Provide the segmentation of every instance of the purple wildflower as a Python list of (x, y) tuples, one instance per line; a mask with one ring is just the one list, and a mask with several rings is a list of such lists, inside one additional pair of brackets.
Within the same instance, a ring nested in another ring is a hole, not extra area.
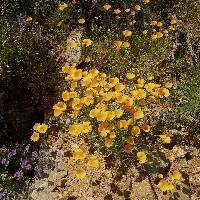
[(98, 0), (92, 0), (93, 5), (94, 4), (98, 3)]
[(38, 158), (38, 154), (35, 150), (34, 152), (33, 150), (32, 155), (34, 158)]
[(16, 149), (12, 150), (12, 151), (8, 153), (8, 157), (9, 159), (14, 156), (15, 156), (17, 152), (16, 153)]
[(18, 148), (19, 146), (18, 140), (15, 144), (15, 148)]
[(23, 178), (23, 172), (21, 171), (17, 171), (16, 173), (15, 171), (14, 178), (19, 181)]
[(31, 144), (27, 144), (29, 145), (26, 145), (25, 150), (28, 151), (29, 151), (29, 150), (31, 146)]
[(30, 170), (32, 168), (31, 164), (29, 164), (27, 160), (22, 160), (20, 164), (22, 168), (23, 169)]
[(44, 176), (44, 172), (42, 168), (41, 167), (37, 165), (34, 169), (35, 171), (35, 175), (40, 178), (42, 178)]
[(5, 166), (6, 168), (9, 164), (9, 160), (8, 160), (4, 158), (4, 159), (1, 160), (1, 164)]
[(0, 199), (4, 199), (5, 196), (7, 192), (5, 191), (1, 192), (0, 193)]
[(52, 170), (56, 168), (57, 166), (57, 162), (54, 161), (49, 159), (48, 163), (47, 164), (48, 169), (52, 169)]
[(0, 148), (0, 153), (6, 153), (7, 152), (7, 148), (4, 146)]

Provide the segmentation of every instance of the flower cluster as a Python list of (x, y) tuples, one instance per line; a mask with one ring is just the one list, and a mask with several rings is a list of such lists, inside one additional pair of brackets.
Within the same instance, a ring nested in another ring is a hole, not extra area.
[[(116, 77), (110, 77), (106, 74), (101, 72), (95, 68), (88, 71), (84, 71), (76, 68), (76, 64), (68, 65), (70, 64), (65, 64), (62, 68), (62, 72), (66, 75), (65, 79), (68, 80), (69, 85), (69, 89), (62, 93), (62, 101), (60, 101), (53, 106), (54, 112), (54, 116), (57, 117), (61, 115), (65, 110), (73, 115), (76, 120), (73, 124), (69, 125), (68, 133), (73, 136), (86, 135), (89, 133), (94, 134), (98, 133), (99, 143), (103, 138), (103, 143), (106, 148), (116, 147), (118, 139), (124, 131), (126, 137), (123, 137), (123, 151), (129, 154), (131, 153), (139, 141), (138, 138), (143, 137), (143, 135), (151, 132), (151, 127), (149, 123), (145, 118), (145, 114), (140, 105), (144, 105), (144, 101), (148, 101), (148, 104), (156, 101), (156, 99), (168, 97), (170, 95), (169, 90), (173, 85), (169, 82), (162, 84), (164, 85), (153, 83), (153, 77), (148, 77), (147, 80), (137, 77), (134, 73), (130, 72), (126, 73), (125, 77), (126, 81), (125, 85)], [(137, 160), (142, 164), (148, 161), (145, 152), (137, 152)], [(169, 138), (162, 138), (165, 136), (160, 136), (162, 140), (169, 141)]]
[[(52, 159), (48, 156), (48, 151), (49, 150), (45, 149), (42, 145), (40, 151), (36, 150), (35, 146), (31, 144), (19, 144), (17, 141), (15, 144), (9, 147), (3, 146), (0, 149), (0, 158), (1, 174), (6, 174), (11, 180), (24, 181), (25, 181), (33, 176), (33, 174), (34, 174), (40, 178), (44, 176), (43, 166), (47, 166), (49, 168), (53, 169), (56, 165)], [(37, 124), (35, 127), (39, 128)], [(41, 132), (45, 130), (41, 129)]]
[(177, 170), (174, 170), (169, 176), (168, 178), (164, 179), (164, 178), (163, 174), (158, 174), (158, 179), (159, 177), (160, 181), (157, 186), (162, 192), (165, 192), (173, 190), (174, 188), (175, 181), (180, 180), (182, 178), (182, 174)]
[(76, 148), (73, 152), (73, 156), (69, 158), (68, 163), (69, 164), (73, 162), (79, 163), (80, 164), (81, 162), (81, 167), (80, 167), (76, 170), (76, 174), (75, 175), (77, 179), (83, 179), (85, 178), (87, 173), (86, 172), (86, 168), (99, 168), (100, 164), (98, 157), (96, 155), (92, 155), (88, 156), (85, 151), (80, 148)]
[(33, 127), (33, 133), (31, 137), (31, 140), (34, 142), (38, 141), (40, 137), (40, 133), (41, 134), (47, 133), (46, 132), (48, 128), (48, 125), (44, 124), (45, 123), (39, 124), (41, 123), (35, 123), (35, 125)]
[(174, 19), (172, 18), (169, 26), (165, 27), (164, 28), (164, 24), (162, 22), (153, 20), (148, 24), (149, 23), (144, 24), (147, 26), (149, 26), (149, 30), (145, 29), (144, 31), (143, 29), (143, 34), (146, 35), (149, 33), (150, 35), (151, 33), (151, 37), (154, 41), (155, 40), (159, 39), (163, 37), (168, 37), (170, 32), (174, 31), (176, 28), (177, 23), (176, 19)]

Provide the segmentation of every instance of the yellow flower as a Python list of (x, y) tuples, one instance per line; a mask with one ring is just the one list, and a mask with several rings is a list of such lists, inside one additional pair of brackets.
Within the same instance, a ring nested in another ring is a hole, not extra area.
[(97, 109), (92, 109), (90, 112), (89, 116), (92, 118), (96, 117), (96, 116), (100, 111)]
[(149, 125), (145, 123), (144, 125), (143, 123), (142, 130), (145, 132), (149, 132), (150, 130), (150, 126)]
[(59, 10), (63, 10), (68, 7), (68, 4), (67, 4), (63, 2), (59, 4), (58, 5)]
[(156, 26), (157, 25), (159, 27), (160, 27), (164, 24), (161, 22), (157, 22)]
[(39, 140), (39, 133), (35, 132), (34, 131), (31, 137), (31, 139), (34, 143), (35, 142)]
[(140, 133), (140, 128), (137, 126), (133, 126), (131, 130), (131, 133), (132, 135), (137, 137)]
[(166, 83), (165, 83), (164, 87), (167, 88), (172, 88), (173, 84), (174, 83), (168, 82)]
[(163, 30), (163, 31), (164, 34), (168, 34), (170, 32), (167, 30)]
[(119, 14), (121, 11), (119, 9), (115, 9), (114, 12), (115, 14)]
[(175, 30), (174, 26), (170, 25), (169, 28), (169, 30)]
[(153, 26), (157, 25), (157, 21), (151, 21), (150, 25), (154, 25)]
[(90, 97), (82, 97), (81, 99), (81, 103), (82, 103), (88, 106), (94, 103), (94, 99)]
[(86, 156), (86, 154), (82, 149), (78, 148), (74, 150), (73, 154), (73, 158), (75, 161), (80, 160), (84, 160)]
[(132, 34), (133, 33), (129, 30), (126, 30), (122, 32), (125, 37), (130, 37)]
[(119, 94), (121, 95), (116, 95), (116, 99), (118, 103), (124, 103), (127, 99), (127, 97), (123, 95)]
[(43, 123), (42, 124), (41, 123), (37, 129), (38, 132), (41, 133), (45, 133), (47, 131), (48, 127), (48, 125), (47, 125)]
[(97, 121), (104, 122), (105, 122), (107, 118), (108, 112), (104, 111), (99, 111), (101, 112), (97, 113), (96, 117)]
[(159, 97), (162, 97), (160, 98), (164, 97), (168, 97), (170, 94), (168, 89), (164, 88), (159, 88), (158, 93), (159, 93)]
[(98, 132), (99, 131), (101, 136), (104, 137), (106, 137), (109, 132), (110, 134), (111, 129), (107, 123), (101, 123), (98, 128)]
[(115, 45), (118, 49), (119, 48), (122, 46), (122, 41), (115, 41), (114, 43), (114, 47)]
[(81, 126), (82, 126), (81, 130), (82, 128), (82, 133), (88, 133), (92, 131), (92, 127), (90, 122), (88, 121), (84, 122), (83, 122)]
[(57, 117), (61, 114), (62, 114), (63, 111), (65, 111), (67, 107), (65, 103), (63, 102), (59, 102), (53, 106), (54, 112), (54, 116)]
[(116, 118), (120, 118), (123, 114), (123, 110), (121, 109), (117, 109), (113, 112), (115, 112), (115, 116)]
[(130, 12), (130, 9), (125, 9), (125, 12)]
[(148, 97), (148, 101), (153, 102), (155, 102), (156, 99), (155, 96), (152, 95)]
[(127, 137), (127, 143), (132, 144), (134, 144), (134, 137), (130, 135)]
[(97, 156), (94, 155), (90, 157), (87, 163), (87, 166), (95, 168), (98, 168), (99, 166), (99, 161), (97, 157)]
[(163, 36), (162, 32), (157, 32), (156, 35), (157, 35), (157, 39), (160, 39), (162, 36), (163, 38)]
[(143, 111), (139, 110), (135, 111), (137, 112), (134, 112), (134, 119), (140, 119), (144, 117), (144, 115)]
[(160, 190), (164, 192), (173, 190), (174, 188), (173, 184), (164, 180), (163, 180), (159, 182), (158, 187)]
[(134, 7), (136, 11), (140, 11), (141, 10), (141, 6), (137, 5)]
[(108, 111), (107, 120), (110, 121), (114, 119), (115, 115), (114, 111)]
[(62, 68), (62, 72), (64, 73), (68, 73), (70, 68), (71, 67), (67, 64), (65, 64)]
[(145, 80), (140, 78), (137, 80), (137, 84), (138, 83), (136, 86), (140, 88), (142, 88), (144, 86)]
[(130, 43), (128, 42), (124, 42), (123, 45), (125, 48), (129, 48), (130, 47)]
[(171, 143), (171, 138), (165, 134), (161, 135), (160, 136), (162, 143), (166, 144), (164, 143), (168, 144)]
[(125, 152), (129, 154), (131, 153), (133, 149), (132, 145), (129, 144), (125, 144), (123, 149), (124, 149)]
[(70, 74), (72, 79), (75, 81), (77, 81), (81, 79), (82, 77), (82, 70), (78, 69), (80, 70), (75, 70), (74, 72)]
[(172, 19), (171, 21), (171, 25), (175, 25), (177, 23), (176, 19)]
[(107, 105), (103, 103), (98, 103), (96, 106), (97, 109), (98, 107), (100, 113), (100, 111), (105, 111), (107, 109)]
[(85, 19), (82, 18), (77, 21), (81, 24), (84, 24), (85, 23)]
[(62, 114), (62, 111), (57, 109), (54, 109), (54, 116), (57, 117)]
[(122, 92), (120, 91), (124, 90), (125, 86), (123, 84), (119, 83), (118, 82), (115, 86), (115, 91), (118, 92)]
[(108, 101), (113, 98), (113, 92), (106, 92), (108, 93), (104, 93), (102, 94), (103, 100), (104, 101)]
[(111, 5), (107, 4), (106, 4), (102, 7), (106, 10), (109, 10), (111, 7)]
[(63, 101), (67, 101), (71, 99), (71, 98), (75, 98), (77, 96), (77, 92), (70, 92), (66, 91), (62, 93), (62, 95)]
[(182, 178), (182, 174), (177, 170), (174, 170), (172, 174), (171, 176), (170, 174), (170, 179), (173, 180), (180, 180)]
[(93, 78), (97, 76), (99, 74), (99, 70), (95, 68), (93, 70), (92, 68), (89, 72), (89, 73)]
[(90, 84), (92, 80), (90, 76), (85, 76), (81, 81), (81, 85), (84, 87), (88, 87)]
[(159, 86), (161, 86), (156, 84), (155, 84), (151, 82), (150, 82), (146, 84), (145, 84), (144, 88), (148, 91), (146, 92), (152, 92), (153, 90), (154, 89), (158, 87)]
[(73, 43), (72, 41), (70, 45), (71, 47), (72, 48), (76, 49), (78, 46), (78, 44), (73, 41)]
[(144, 35), (148, 33), (148, 30), (144, 30), (143, 33)]
[(116, 134), (113, 130), (111, 133), (110, 131), (110, 138), (112, 139), (116, 138)]
[(40, 123), (35, 123), (33, 127), (33, 130), (37, 131), (40, 125)]
[(151, 80), (150, 81), (154, 79), (154, 76), (150, 74), (147, 75), (147, 80)]
[(145, 164), (143, 163), (147, 162), (147, 157), (145, 153), (143, 152), (138, 152), (137, 155), (137, 160), (138, 160), (140, 164)]
[(76, 172), (76, 178), (79, 179), (84, 179), (86, 176), (86, 171), (83, 169), (78, 169)]
[(133, 99), (136, 100), (144, 99), (146, 96), (146, 92), (142, 89), (139, 89), (131, 91), (132, 96), (133, 94)]
[(100, 73), (100, 74), (102, 78), (106, 78), (108, 76), (104, 73)]
[(89, 63), (91, 60), (92, 59), (88, 56), (87, 56), (84, 61), (87, 63)]
[(71, 105), (74, 110), (77, 111), (77, 110), (81, 110), (81, 109), (83, 105), (81, 101), (81, 99), (77, 98), (75, 98), (72, 100), (72, 104)]
[(120, 120), (119, 123), (119, 127), (124, 129), (127, 130), (128, 130), (128, 126), (131, 124), (132, 120), (133, 119), (128, 119), (130, 120)]
[(127, 79), (130, 80), (134, 79), (135, 78), (135, 74), (131, 73), (127, 73), (126, 76)]
[(153, 34), (152, 36), (151, 34), (151, 38), (154, 40), (157, 39), (157, 34)]
[(110, 147), (114, 144), (113, 143), (111, 139), (109, 138), (105, 138), (104, 142), (105, 146), (109, 148)]
[(116, 77), (112, 78), (109, 79), (110, 84), (114, 87), (118, 82), (119, 84), (119, 79)]
[(82, 131), (81, 126), (78, 124), (73, 124), (69, 126), (69, 134), (74, 136), (78, 136)]
[(161, 179), (164, 177), (163, 174), (158, 174), (158, 177)]
[(136, 13), (137, 12), (133, 11), (130, 13), (130, 16), (134, 16)]
[(92, 44), (92, 40), (88, 39), (84, 39), (82, 43), (83, 45), (87, 47), (91, 45)]
[(27, 23), (28, 22), (32, 21), (32, 16), (31, 18), (30, 16), (26, 18)]
[(150, 2), (150, 0), (143, 0), (143, 3), (146, 4)]

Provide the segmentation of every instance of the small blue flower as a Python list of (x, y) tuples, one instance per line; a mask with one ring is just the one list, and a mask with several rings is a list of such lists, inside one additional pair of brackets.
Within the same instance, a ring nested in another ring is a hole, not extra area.
[(6, 168), (9, 164), (9, 160), (8, 160), (4, 158), (4, 159), (1, 160), (1, 164), (5, 166)]
[(23, 169), (30, 170), (32, 168), (31, 164), (29, 164), (27, 160), (22, 160), (20, 164), (22, 168)]
[(27, 144), (29, 145), (26, 145), (25, 150), (28, 151), (29, 151), (29, 150), (31, 146), (31, 144)]
[(33, 150), (32, 155), (34, 158), (38, 158), (38, 154), (35, 150), (34, 152)]
[(42, 178), (44, 176), (44, 172), (42, 168), (41, 167), (37, 165), (34, 169), (35, 171), (35, 175), (39, 177), (40, 178)]
[(8, 153), (8, 157), (9, 159), (14, 156), (15, 156), (17, 152), (16, 153), (16, 149), (12, 150), (12, 151)]
[(15, 171), (14, 178), (19, 181), (23, 178), (23, 172), (21, 171), (17, 171), (16, 173)]

